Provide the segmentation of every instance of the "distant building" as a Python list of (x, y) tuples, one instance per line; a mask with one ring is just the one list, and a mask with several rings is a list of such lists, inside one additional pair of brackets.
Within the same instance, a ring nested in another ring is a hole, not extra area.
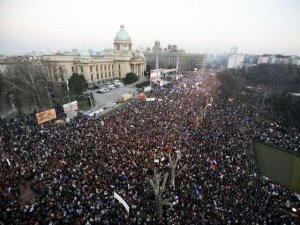
[(261, 55), (258, 60), (258, 64), (289, 64), (300, 65), (300, 58), (297, 56), (288, 56), (277, 54), (263, 54), (265, 55)]
[(204, 65), (205, 67), (206, 59), (206, 55), (204, 54), (193, 54), (185, 53), (185, 50), (181, 49), (178, 49), (178, 46), (169, 44), (166, 48), (162, 48), (160, 45), (160, 41), (156, 40), (151, 52), (149, 47), (145, 53), (144, 54), (147, 60), (147, 64), (151, 66), (153, 68), (155, 68), (156, 56), (157, 55), (159, 60), (159, 64), (161, 68), (175, 68), (177, 64), (178, 60), (179, 62), (179, 70), (182, 71), (189, 71), (194, 69), (195, 68), (201, 69)]
[(230, 53), (231, 54), (237, 54), (238, 52), (238, 48), (239, 47), (235, 46), (231, 48)]
[(126, 74), (131, 72), (136, 74), (138, 76), (143, 76), (146, 69), (146, 61), (142, 51), (133, 51), (131, 38), (125, 30), (123, 25), (121, 25), (120, 29), (117, 33), (114, 39), (114, 49), (106, 49), (100, 54), (91, 50), (84, 50), (79, 53), (77, 49), (73, 49), (71, 53), (59, 53), (45, 52), (42, 57), (42, 61), (47, 70), (49, 82), (64, 82), (71, 77), (73, 73), (83, 74), (85, 78), (90, 86), (103, 83), (118, 78), (124, 78)]
[(243, 54), (238, 54), (232, 53), (234, 54), (230, 54), (228, 58), (227, 68), (230, 69), (235, 69), (243, 67), (245, 55)]

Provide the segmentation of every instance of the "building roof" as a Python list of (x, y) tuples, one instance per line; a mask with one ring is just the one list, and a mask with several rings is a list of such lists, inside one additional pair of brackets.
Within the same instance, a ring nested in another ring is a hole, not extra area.
[(127, 41), (131, 42), (131, 39), (129, 35), (124, 29), (124, 25), (121, 25), (120, 27), (120, 31), (118, 31), (118, 33), (116, 35), (114, 40), (117, 41)]
[(87, 61), (91, 59), (90, 53), (86, 50), (84, 50), (80, 52), (80, 59), (79, 57), (80, 61)]

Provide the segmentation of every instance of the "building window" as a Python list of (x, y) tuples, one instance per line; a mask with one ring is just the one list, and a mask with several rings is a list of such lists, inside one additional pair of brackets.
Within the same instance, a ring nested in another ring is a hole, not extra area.
[(83, 73), (83, 67), (81, 65), (81, 73)]
[(106, 65), (104, 65), (104, 70), (106, 70)]
[(91, 75), (91, 81), (93, 81), (93, 75)]
[(110, 65), (108, 65), (108, 70), (110, 70)]
[(112, 66), (112, 71), (114, 68), (112, 64)]
[(98, 72), (98, 64), (96, 67), (96, 71)]
[(99, 74), (97, 72), (97, 80), (99, 80)]
[(107, 78), (107, 73), (105, 73), (105, 78)]
[(78, 67), (76, 66), (75, 70), (76, 68), (76, 72), (78, 72)]
[(111, 77), (111, 73), (109, 71), (109, 77)]
[(92, 66), (90, 66), (90, 72), (94, 71), (92, 70)]
[(72, 65), (72, 72), (74, 72), (74, 67)]
[(101, 79), (103, 79), (103, 73), (101, 73)]
[(102, 72), (102, 66), (101, 64), (100, 69)]
[(119, 65), (119, 70), (121, 70), (121, 65)]

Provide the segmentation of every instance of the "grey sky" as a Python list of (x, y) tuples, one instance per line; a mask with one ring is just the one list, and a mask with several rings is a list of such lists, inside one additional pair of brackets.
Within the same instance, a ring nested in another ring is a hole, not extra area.
[(59, 50), (70, 50), (75, 46), (78, 50), (91, 48), (98, 51), (107, 47), (112, 48), (114, 36), (120, 28), (120, 24), (124, 24), (133, 41), (134, 48), (142, 47), (152, 47), (158, 37), (163, 47), (170, 43), (175, 44), (189, 52), (204, 52), (211, 53), (227, 51), (233, 46), (239, 46), (239, 52), (259, 54), (269, 53), (295, 54), (300, 55), (300, 0), (189, 0), (130, 0), (126, 1), (118, 0), (101, 1), (97, 0), (6, 0), (0, 0), (0, 54), (21, 54), (32, 51)]

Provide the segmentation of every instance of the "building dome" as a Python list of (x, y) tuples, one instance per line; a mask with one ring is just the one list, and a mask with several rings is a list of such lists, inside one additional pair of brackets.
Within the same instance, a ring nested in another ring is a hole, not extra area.
[(86, 50), (84, 50), (80, 52), (80, 58), (79, 56), (80, 61), (85, 62), (90, 60), (91, 58), (90, 53)]
[(54, 53), (48, 49), (42, 53), (43, 56), (54, 55)]
[(131, 42), (131, 39), (129, 35), (124, 29), (124, 25), (121, 25), (120, 27), (120, 31), (118, 31), (118, 33), (116, 35), (114, 40), (117, 41), (127, 41)]

